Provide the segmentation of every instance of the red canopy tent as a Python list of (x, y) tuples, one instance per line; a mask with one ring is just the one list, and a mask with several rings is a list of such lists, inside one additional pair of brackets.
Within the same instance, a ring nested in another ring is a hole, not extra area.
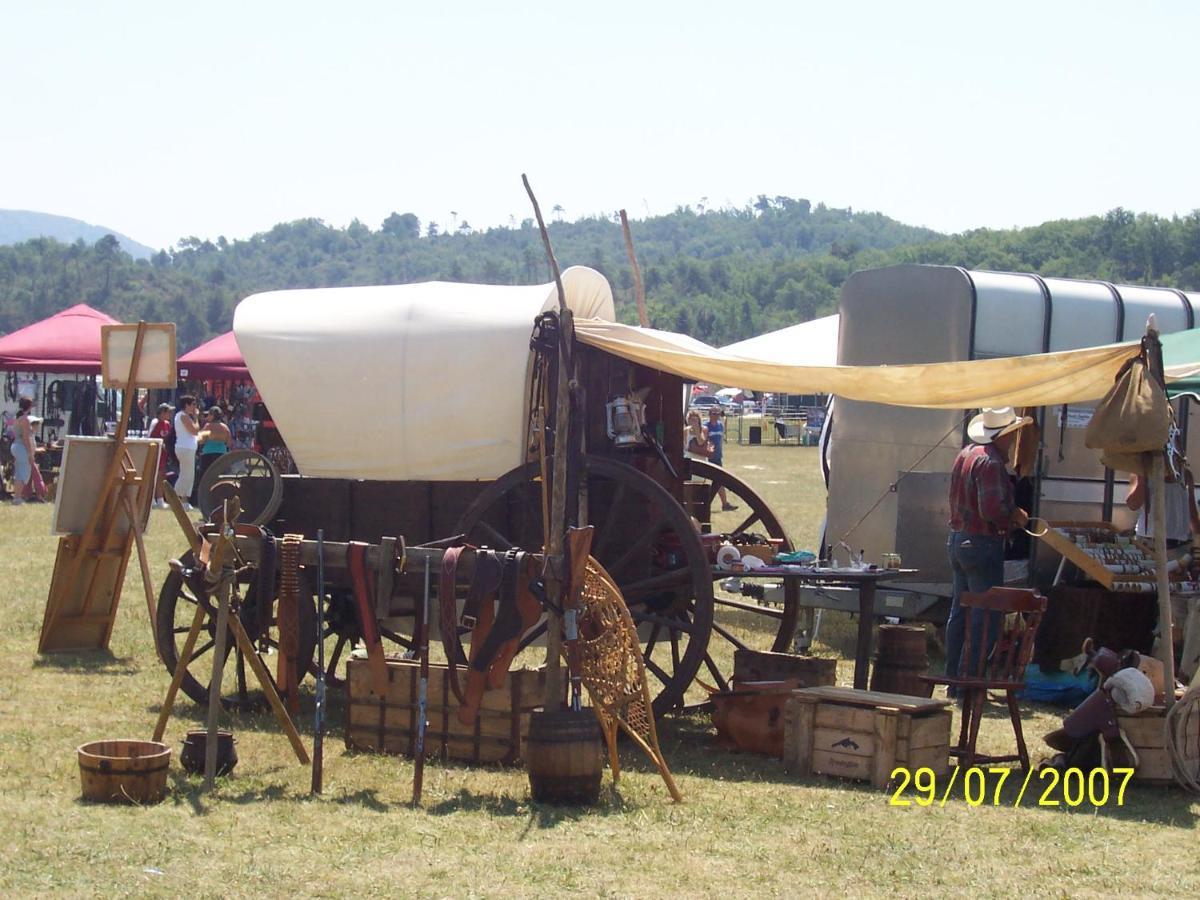
[(196, 380), (250, 380), (249, 372), (236, 341), (234, 333), (230, 331), (206, 342), (178, 358), (178, 366), (181, 377)]
[(25, 327), (0, 338), (0, 371), (27, 371), (99, 375), (101, 371), (101, 325), (120, 324), (115, 319), (82, 303), (71, 307), (48, 318)]

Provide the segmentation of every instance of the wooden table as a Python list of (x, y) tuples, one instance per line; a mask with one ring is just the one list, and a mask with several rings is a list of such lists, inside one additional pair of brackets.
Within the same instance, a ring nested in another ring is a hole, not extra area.
[(855, 660), (854, 687), (864, 691), (868, 685), (870, 661), (873, 648), (873, 629), (875, 610), (876, 589), (879, 582), (919, 574), (917, 569), (826, 569), (804, 566), (781, 567), (770, 567), (743, 572), (732, 572), (714, 569), (714, 573), (727, 577), (746, 578), (776, 578), (827, 587), (841, 586), (857, 588), (859, 598), (859, 618)]

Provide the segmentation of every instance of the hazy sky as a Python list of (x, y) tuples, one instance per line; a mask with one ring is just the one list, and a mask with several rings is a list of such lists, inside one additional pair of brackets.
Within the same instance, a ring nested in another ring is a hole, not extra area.
[(1200, 5), (1189, 2), (756, 2), (443, 2), (125, 2), (0, 0), (0, 206), (74, 216), (161, 248), (186, 236), (243, 238), (285, 220), (315, 216), (340, 227), (357, 218), (374, 229), (392, 211), (481, 227), (530, 216), (519, 174), (527, 171), (545, 211), (560, 203), (568, 218), (625, 207), (635, 219), (681, 205), (742, 206), (759, 194), (780, 194), (883, 213), (942, 230), (1023, 225), (1124, 207), (1167, 215), (1200, 207), (1197, 37)]

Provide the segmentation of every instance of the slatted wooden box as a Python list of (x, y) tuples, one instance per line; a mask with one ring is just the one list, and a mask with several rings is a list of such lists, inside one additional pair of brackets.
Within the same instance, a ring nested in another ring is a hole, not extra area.
[[(1149, 784), (1168, 785), (1176, 782), (1169, 750), (1166, 746), (1164, 733), (1165, 711), (1164, 707), (1152, 707), (1137, 715), (1130, 716), (1118, 715), (1118, 722), (1138, 754), (1139, 762), (1133, 777), (1134, 781)], [(1191, 779), (1200, 778), (1200, 718), (1193, 714), (1184, 724), (1183, 734), (1176, 736), (1177, 746)]]
[[(505, 687), (484, 693), (478, 718), (468, 727), (457, 721), (458, 702), (450, 687), (447, 665), (431, 663), (428, 682), (426, 749), (429, 757), (515, 766), (523, 761), (531, 711), (544, 703), (545, 671), (525, 669), (509, 672)], [(415, 660), (387, 659), (388, 681), (386, 697), (375, 696), (367, 659), (350, 659), (347, 665), (348, 703), (345, 742), (348, 749), (408, 755), (413, 755), (415, 748), (420, 665)], [(459, 666), (459, 681), (465, 686), (466, 672)]]
[(795, 679), (798, 687), (811, 687), (835, 684), (837, 659), (746, 649), (736, 649), (734, 655), (734, 681), (738, 683)]
[(827, 686), (795, 690), (785, 706), (784, 769), (797, 775), (822, 774), (872, 782), (877, 789), (886, 787), (895, 768), (929, 768), (940, 777), (948, 771), (951, 716), (948, 701)]

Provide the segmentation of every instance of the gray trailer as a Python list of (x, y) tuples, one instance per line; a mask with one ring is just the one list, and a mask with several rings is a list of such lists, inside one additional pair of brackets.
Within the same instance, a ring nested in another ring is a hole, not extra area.
[[(1200, 295), (1172, 289), (1053, 278), (1030, 274), (969, 271), (958, 267), (903, 265), (857, 272), (843, 285), (838, 362), (843, 365), (934, 363), (1024, 355), (1091, 347), (1141, 338), (1151, 312), (1163, 334), (1195, 327)], [(877, 614), (944, 621), (952, 587), (946, 550), (949, 470), (966, 437), (965, 426), (973, 410), (944, 410), (898, 407), (836, 398), (821, 446), (829, 491), (825, 545), (844, 560), (843, 542), (876, 562), (883, 553), (899, 553), (905, 565), (921, 569), (921, 579), (902, 590), (879, 592)], [(1037, 409), (1042, 438), (1036, 472), (1026, 487), (1031, 514), (1054, 520), (1106, 520), (1132, 526), (1133, 514), (1122, 505), (1127, 481), (1101, 465), (1095, 452), (1084, 447), (1084, 431), (1094, 403)], [(1045, 583), (1052, 579), (1059, 557), (1039, 550), (1032, 540), (1026, 557), (1006, 564), (1009, 583)], [(857, 609), (855, 597), (805, 593), (803, 604), (825, 608)], [(1186, 434), (1187, 403), (1181, 400), (1177, 412)]]

